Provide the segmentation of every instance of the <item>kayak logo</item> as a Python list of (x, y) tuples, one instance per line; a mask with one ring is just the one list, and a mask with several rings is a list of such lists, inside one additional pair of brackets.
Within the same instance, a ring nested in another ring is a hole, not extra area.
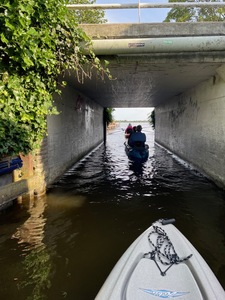
[(144, 292), (163, 299), (171, 298), (175, 298), (186, 295), (187, 294), (189, 294), (189, 292), (180, 292), (176, 291), (162, 290), (145, 289), (139, 288)]

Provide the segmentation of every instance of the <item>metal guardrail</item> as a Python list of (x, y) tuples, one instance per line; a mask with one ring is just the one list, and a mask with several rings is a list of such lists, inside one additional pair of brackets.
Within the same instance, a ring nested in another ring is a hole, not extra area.
[(161, 3), (141, 3), (121, 4), (70, 4), (66, 5), (67, 8), (71, 10), (79, 10), (100, 9), (104, 9), (102, 10), (111, 9), (125, 9), (156, 8), (164, 8), (185, 7), (208, 7), (221, 8), (225, 8), (225, 2), (218, 2), (220, 1), (214, 2), (198, 2), (189, 1), (185, 2), (181, 2)]
[(185, 8), (189, 7), (200, 8), (225, 8), (225, 2), (215, 1), (217, 2), (205, 2), (207, 1), (199, 2), (195, 2), (194, 0), (183, 2), (160, 3), (141, 3), (140, 0), (137, 2), (139, 3), (116, 4), (70, 4), (66, 5), (67, 8), (71, 10), (95, 10), (102, 9), (100, 10), (115, 9), (138, 9), (139, 21), (140, 23), (140, 9), (145, 8)]

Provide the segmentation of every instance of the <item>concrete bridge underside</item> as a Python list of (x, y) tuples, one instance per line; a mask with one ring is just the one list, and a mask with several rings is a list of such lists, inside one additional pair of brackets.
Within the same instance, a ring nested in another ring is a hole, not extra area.
[[(219, 23), (200, 23), (120, 24), (81, 25), (85, 32), (92, 38), (94, 49), (99, 58), (110, 61), (109, 67), (114, 80), (106, 80), (96, 79), (94, 74), (82, 84), (77, 82), (75, 74), (66, 75), (68, 85), (62, 90), (62, 96), (55, 95), (55, 103), (61, 113), (55, 116), (48, 117), (48, 134), (44, 140), (41, 150), (34, 158), (28, 157), (23, 159), (24, 168), (17, 178), (17, 182), (1, 186), (0, 193), (0, 208), (20, 195), (27, 193), (31, 196), (43, 194), (45, 187), (50, 185), (69, 168), (97, 146), (104, 141), (104, 107), (155, 107), (156, 124), (155, 133), (155, 141), (205, 174), (220, 186), (225, 187), (224, 151), (225, 147), (225, 50), (225, 22)], [(10, 173), (10, 178), (6, 178), (8, 183), (13, 180)]]
[(225, 111), (225, 26), (224, 22), (211, 23), (182, 23), (124, 24), (81, 25), (85, 32), (92, 38), (94, 52), (102, 59), (110, 61), (110, 70), (114, 80), (98, 80), (94, 79), (88, 80), (82, 85), (74, 81), (74, 77), (70, 77), (70, 84), (77, 88), (102, 107), (155, 107), (156, 126), (155, 131), (155, 141), (184, 160), (214, 181), (217, 185), (225, 187), (224, 153), (225, 145), (225, 123), (224, 119)]
[[(225, 39), (220, 47), (217, 40), (211, 48), (205, 49), (200, 44), (199, 49), (188, 49), (188, 45), (195, 39), (206, 39), (205, 45), (212, 43), (207, 38), (223, 38), (225, 31), (225, 25), (222, 23), (186, 23), (120, 24), (81, 25), (85, 32), (91, 37), (93, 41), (98, 43), (95, 50), (100, 58), (110, 61), (109, 67), (114, 80), (96, 80), (94, 74), (92, 80), (87, 79), (84, 84), (80, 84), (71, 77), (68, 80), (97, 103), (104, 107), (156, 107), (168, 101), (172, 97), (180, 94), (194, 86), (212, 77), (217, 73), (217, 69), (225, 62)], [(157, 41), (161, 39), (161, 45), (169, 44), (169, 48), (167, 48), (162, 52), (156, 50), (154, 45), (147, 50), (140, 46), (140, 43), (148, 41)], [(129, 44), (126, 49), (120, 47), (111, 52), (113, 47), (122, 40)], [(179, 48), (174, 51), (171, 45), (180, 39), (184, 39), (180, 41)], [(99, 48), (103, 47), (103, 51), (99, 52)], [(111, 44), (104, 44), (111, 40)], [(105, 56), (101, 53), (105, 51)], [(182, 47), (183, 40), (185, 42)], [(112, 52), (112, 54), (106, 54)]]

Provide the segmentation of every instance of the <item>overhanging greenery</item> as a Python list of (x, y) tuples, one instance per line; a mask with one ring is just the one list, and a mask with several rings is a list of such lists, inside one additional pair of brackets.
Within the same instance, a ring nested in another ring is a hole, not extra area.
[[(200, 8), (194, 7), (188, 7), (184, 8), (176, 7), (170, 10), (164, 22), (195, 22), (224, 21), (225, 17), (225, 8), (205, 7)], [(169, 2), (186, 2), (186, 0), (169, 0)], [(217, 0), (210, 0), (210, 2), (217, 2)], [(202, 2), (204, 1), (200, 1), (196, 0), (192, 2)]]
[[(40, 0), (2, 0), (0, 6), (0, 158), (7, 155), (11, 156), (20, 153), (26, 154), (38, 147), (46, 132), (47, 125), (46, 116), (57, 113), (53, 101), (53, 93), (60, 93), (58, 86), (58, 76), (66, 70), (75, 70), (78, 77), (90, 76), (93, 68), (97, 69), (98, 75), (103, 76), (104, 74), (109, 75), (107, 67), (101, 65), (100, 60), (91, 52), (87, 55), (83, 55), (80, 46), (80, 41), (90, 42), (88, 36), (78, 27), (74, 15), (65, 8), (65, 2), (58, 0), (50, 0), (46, 1)], [(62, 82), (59, 84), (63, 85), (66, 83)]]

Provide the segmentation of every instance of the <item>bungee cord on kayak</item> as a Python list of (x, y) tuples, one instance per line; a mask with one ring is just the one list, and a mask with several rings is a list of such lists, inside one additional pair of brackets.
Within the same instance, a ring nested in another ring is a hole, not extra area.
[[(160, 271), (161, 275), (165, 276), (167, 271), (175, 264), (178, 264), (192, 257), (193, 253), (184, 258), (179, 258), (171, 241), (166, 233), (161, 227), (157, 226), (153, 226), (153, 230), (149, 233), (148, 238), (148, 239), (150, 243), (154, 248), (154, 250), (144, 254), (144, 258), (148, 258), (154, 261)], [(160, 267), (157, 261), (158, 260), (163, 265), (168, 265), (169, 267), (165, 270), (163, 271)], [(156, 238), (155, 245), (153, 242), (151, 238), (152, 235), (156, 235), (155, 240)]]

